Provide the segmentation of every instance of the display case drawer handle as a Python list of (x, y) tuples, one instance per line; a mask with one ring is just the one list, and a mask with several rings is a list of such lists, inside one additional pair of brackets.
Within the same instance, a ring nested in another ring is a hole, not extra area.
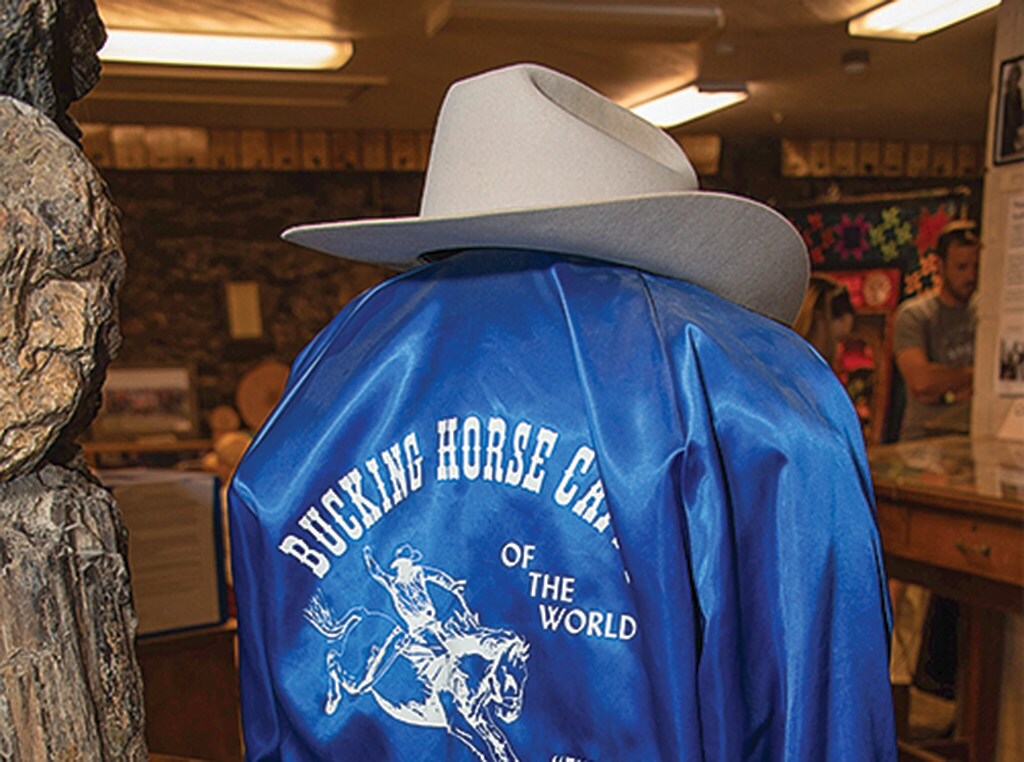
[(990, 557), (991, 549), (989, 545), (970, 545), (958, 539), (955, 543), (955, 547), (962, 553), (967, 556), (980, 556), (986, 558)]

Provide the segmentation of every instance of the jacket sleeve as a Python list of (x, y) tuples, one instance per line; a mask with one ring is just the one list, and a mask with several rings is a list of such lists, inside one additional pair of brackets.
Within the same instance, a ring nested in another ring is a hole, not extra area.
[(748, 356), (747, 374), (736, 374), (728, 359), (709, 349), (700, 360), (707, 405), (693, 420), (705, 417), (706, 435), (691, 433), (688, 459), (698, 458), (703, 466), (683, 473), (684, 506), (697, 604), (703, 624), (697, 683), (705, 754), (708, 760), (896, 760), (888, 665), (890, 620), (880, 540), (875, 520), (871, 483), (857, 418), (841, 386), (828, 370), (793, 353), (786, 384), (772, 384), (772, 372)]
[(268, 662), (265, 638), (266, 629), (260, 619), (268, 609), (265, 602), (260, 600), (260, 570), (265, 568), (264, 549), (260, 527), (249, 503), (244, 499), (245, 489), (235, 480), (229, 492), (230, 522), (234, 587), (238, 613), (239, 657), (242, 720), (247, 762), (280, 759), (281, 729), (271, 681), (272, 669)]

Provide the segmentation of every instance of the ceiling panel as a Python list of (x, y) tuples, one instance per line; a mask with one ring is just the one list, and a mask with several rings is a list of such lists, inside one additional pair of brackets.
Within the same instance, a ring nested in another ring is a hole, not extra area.
[[(877, 0), (722, 0), (718, 3), (610, 0), (189, 0), (97, 0), (107, 26), (352, 38), (356, 53), (344, 70), (289, 79), (278, 75), (175, 73), (152, 67), (108, 67), (99, 87), (74, 110), (76, 118), (94, 121), (264, 127), (430, 129), (444, 91), (451, 81), (489, 68), (519, 61), (533, 61), (564, 70), (624, 104), (631, 104), (697, 79), (748, 81), (752, 97), (744, 104), (678, 128), (679, 132), (983, 141), (996, 21), (992, 11), (914, 43), (851, 39), (845, 32), (845, 19)], [(866, 49), (871, 60), (866, 73), (854, 77), (842, 71), (841, 55), (849, 49)]]

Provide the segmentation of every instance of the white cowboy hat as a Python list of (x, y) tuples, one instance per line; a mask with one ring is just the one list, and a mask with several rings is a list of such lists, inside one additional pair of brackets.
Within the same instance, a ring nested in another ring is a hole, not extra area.
[(282, 233), (286, 240), (334, 255), (406, 269), (430, 260), (423, 255), (444, 251), (485, 248), (533, 249), (600, 259), (695, 283), (729, 300), (788, 324), (797, 313), (806, 289), (809, 261), (803, 241), (792, 225), (773, 209), (747, 198), (699, 190), (696, 174), (680, 145), (666, 133), (575, 80), (542, 66), (521, 64), (488, 72), (453, 84), (443, 102), (436, 126), (419, 216), (334, 222), (296, 226)]

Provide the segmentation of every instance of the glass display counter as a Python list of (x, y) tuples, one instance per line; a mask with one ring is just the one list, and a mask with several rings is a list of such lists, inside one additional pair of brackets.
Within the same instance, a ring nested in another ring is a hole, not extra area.
[(1005, 502), (1010, 512), (1024, 510), (1024, 441), (1013, 442), (990, 439), (971, 439), (963, 435), (910, 441), (870, 447), (868, 451), (870, 466), (877, 487), (888, 495), (906, 491), (951, 493), (972, 500), (978, 498)]
[(868, 454), (874, 485), (887, 571), (891, 578), (920, 584), (961, 603), (961, 643), (958, 733), (968, 741), (973, 762), (991, 762), (994, 756), (1001, 682), (1004, 614), (1024, 612), (1024, 443), (962, 437), (945, 437), (869, 447)]

